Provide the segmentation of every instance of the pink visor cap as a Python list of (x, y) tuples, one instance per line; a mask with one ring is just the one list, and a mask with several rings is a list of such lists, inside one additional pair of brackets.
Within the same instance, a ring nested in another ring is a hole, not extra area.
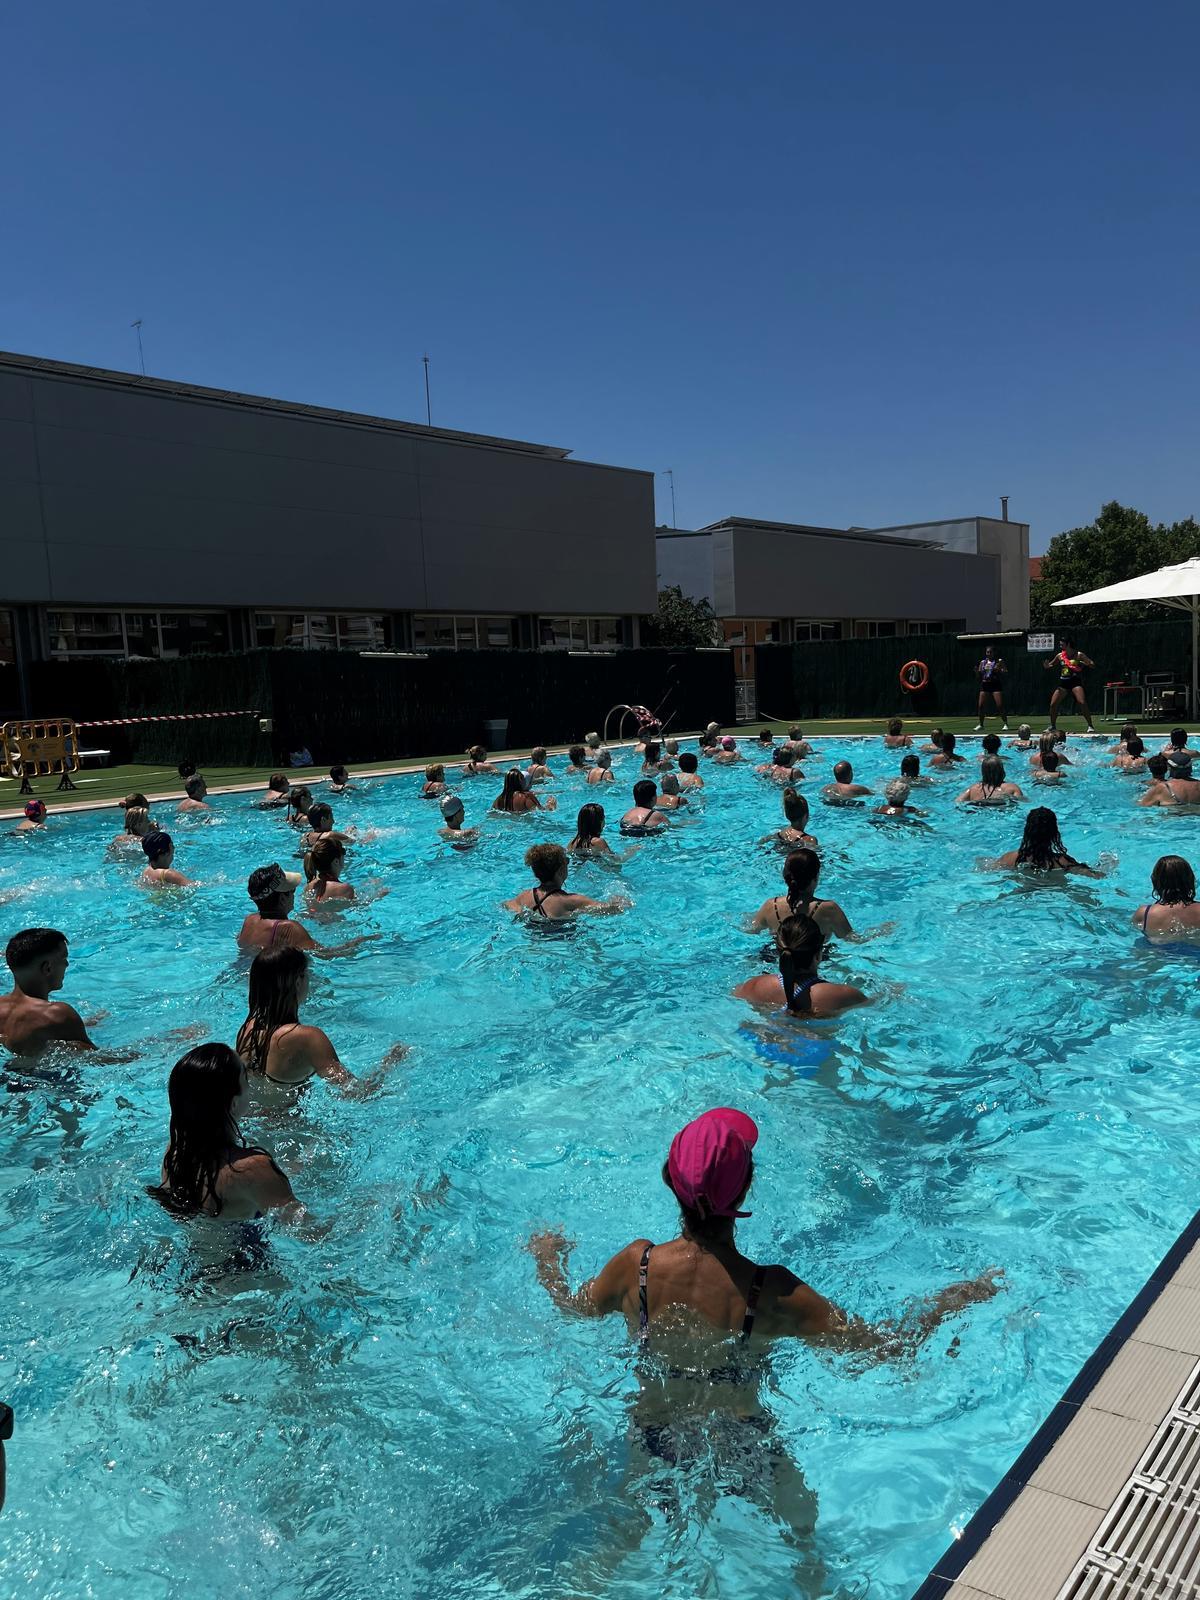
[(732, 736), (727, 736), (722, 739), (722, 747), (727, 750), (733, 750), (737, 748), (736, 741)]
[(672, 1141), (668, 1161), (668, 1171), (672, 1187), (678, 1198), (691, 1209), (702, 1209), (719, 1216), (742, 1217), (752, 1214), (733, 1209), (745, 1186), (750, 1166), (750, 1153), (758, 1138), (758, 1128), (749, 1116), (732, 1108), (719, 1108), (708, 1111), (681, 1130)]

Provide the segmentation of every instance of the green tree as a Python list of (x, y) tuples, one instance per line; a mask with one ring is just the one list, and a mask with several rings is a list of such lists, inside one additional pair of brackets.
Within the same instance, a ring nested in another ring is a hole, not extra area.
[(714, 646), (721, 643), (720, 625), (709, 600), (685, 597), (678, 586), (670, 586), (659, 591), (657, 612), (641, 619), (641, 641), (647, 645), (681, 648)]
[(1170, 525), (1152, 525), (1145, 514), (1114, 501), (1104, 505), (1094, 523), (1055, 535), (1043, 559), (1041, 580), (1031, 586), (1031, 626), (1059, 631), (1073, 624), (1125, 623), (1163, 618), (1163, 608), (1144, 602), (1125, 602), (1109, 606), (1054, 607), (1055, 600), (1096, 589), (1200, 555), (1200, 525), (1191, 517)]

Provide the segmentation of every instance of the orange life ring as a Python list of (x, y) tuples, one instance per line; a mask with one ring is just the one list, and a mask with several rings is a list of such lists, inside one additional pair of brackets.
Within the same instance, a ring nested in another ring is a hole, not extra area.
[(916, 693), (926, 688), (930, 682), (928, 666), (923, 662), (918, 660), (912, 660), (904, 664), (900, 671), (899, 675), (902, 688), (905, 692)]

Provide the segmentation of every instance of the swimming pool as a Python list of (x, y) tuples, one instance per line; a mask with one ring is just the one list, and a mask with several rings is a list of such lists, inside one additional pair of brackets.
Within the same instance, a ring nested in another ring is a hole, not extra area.
[[(847, 738), (804, 767), (824, 864), (822, 883), (860, 930), (891, 929), (830, 956), (827, 974), (861, 984), (878, 1002), (831, 1025), (774, 1025), (728, 994), (757, 969), (764, 938), (741, 932), (743, 917), (777, 886), (781, 855), (756, 844), (780, 819), (779, 792), (744, 769), (710, 769), (701, 814), (646, 844), (618, 875), (590, 865), (572, 872), (575, 888), (630, 893), (632, 911), (547, 937), (507, 918), (497, 904), (528, 881), (520, 856), (531, 841), (569, 839), (583, 780), (559, 779), (557, 816), (488, 820), (478, 851), (449, 851), (415, 777), (379, 782), (334, 804), (339, 821), (379, 830), (345, 874), (388, 884), (390, 895), (345, 916), (340, 926), (382, 934), (351, 959), (318, 965), (305, 1019), (325, 1026), (352, 1070), (366, 1071), (398, 1039), (413, 1047), (378, 1099), (346, 1102), (318, 1084), (283, 1122), (246, 1130), (275, 1149), (301, 1197), (334, 1226), (316, 1245), (270, 1229), (237, 1271), (144, 1197), (166, 1143), (166, 1071), (185, 1047), (167, 1032), (200, 1023), (228, 1041), (244, 1015), (245, 975), (233, 949), (249, 870), (296, 848), (282, 818), (218, 796), (211, 825), (158, 814), (202, 888), (174, 898), (137, 891), (135, 863), (103, 860), (119, 811), (53, 818), (45, 837), (2, 839), (3, 931), (45, 922), (68, 931), (72, 964), (63, 998), (109, 1017), (92, 1031), (100, 1045), (138, 1050), (128, 1064), (83, 1060), (74, 1077), (49, 1084), (9, 1071), (0, 1133), (7, 1291), (0, 1307), (0, 1393), (18, 1412), (0, 1546), (5, 1592), (22, 1597), (275, 1595), (283, 1597), (801, 1594), (781, 1529), (736, 1494), (707, 1499), (704, 1462), (675, 1470), (674, 1503), (631, 1469), (632, 1350), (622, 1322), (565, 1320), (538, 1287), (524, 1241), (535, 1228), (559, 1224), (575, 1240), (574, 1282), (635, 1236), (673, 1237), (678, 1214), (658, 1175), (672, 1133), (709, 1104), (742, 1106), (762, 1129), (744, 1246), (870, 1317), (992, 1263), (1006, 1268), (1007, 1291), (942, 1327), (914, 1360), (865, 1370), (796, 1345), (775, 1348), (765, 1400), (815, 1496), (830, 1592), (903, 1600), (986, 1493), (1193, 1210), (1196, 1124), (1189, 1009), (1199, 968), (1187, 953), (1147, 947), (1128, 924), (1160, 853), (1191, 855), (1196, 818), (1134, 810), (1139, 782), (1102, 769), (1101, 741), (1071, 741), (1079, 766), (1050, 798), (1074, 855), (1117, 858), (1106, 879), (1035, 888), (975, 864), (1018, 843), (1024, 809), (955, 809), (960, 774), (913, 793), (931, 826), (883, 825), (816, 801), (836, 753), (870, 783), (896, 772), (899, 756)], [(607, 804), (611, 841), (632, 780), (634, 757), (620, 752)], [(480, 820), (499, 783), (464, 781), (469, 824)], [(1009, 773), (1023, 783), (1029, 757), (1014, 753)]]

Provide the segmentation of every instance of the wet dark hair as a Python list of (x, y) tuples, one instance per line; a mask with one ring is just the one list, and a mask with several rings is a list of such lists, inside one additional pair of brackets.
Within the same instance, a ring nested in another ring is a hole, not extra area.
[(148, 809), (149, 801), (143, 793), (135, 791), (125, 796), (119, 803), (120, 807), (124, 810), (137, 808)]
[(1058, 820), (1054, 811), (1045, 807), (1037, 807), (1030, 811), (1026, 818), (1022, 841), (1017, 853), (1017, 864), (1029, 866), (1042, 870), (1075, 863), (1067, 853), (1060, 835)]
[(902, 759), (900, 765), (900, 775), (907, 778), (914, 778), (920, 776), (920, 764), (919, 757), (914, 753), (908, 753)]
[(196, 799), (202, 797), (202, 792), (206, 789), (205, 781), (201, 775), (193, 773), (187, 777), (184, 787), (189, 798)]
[(956, 736), (951, 732), (947, 732), (942, 735), (941, 746), (942, 753), (948, 755), (953, 754), (956, 746)]
[(842, 760), (835, 764), (833, 771), (833, 777), (835, 781), (842, 783), (850, 782), (854, 776), (850, 761)]
[(789, 785), (783, 790), (782, 799), (783, 809), (790, 824), (799, 831), (805, 832), (809, 818), (809, 805), (806, 798), (797, 791), (793, 786)]
[(280, 793), (288, 793), (290, 789), (289, 779), (284, 772), (275, 772), (270, 775), (267, 786), (270, 791)]
[(1041, 758), (1042, 771), (1048, 773), (1056, 772), (1059, 768), (1061, 763), (1059, 755), (1053, 750), (1049, 750)]
[(315, 802), (308, 807), (307, 813), (311, 829), (317, 832), (326, 832), (333, 828), (334, 814), (330, 805), (325, 802)]
[[(718, 1216), (708, 1210), (687, 1205), (675, 1191), (671, 1180), (668, 1160), (662, 1166), (662, 1180), (671, 1192), (680, 1208), (683, 1231), (702, 1245), (721, 1238), (732, 1219), (726, 1216)], [(747, 1151), (746, 1184), (733, 1202), (734, 1209), (740, 1207), (753, 1181), (754, 1167), (752, 1152)]]
[(571, 764), (577, 766), (583, 766), (586, 756), (585, 746), (579, 744), (575, 744), (569, 747), (568, 753), (568, 757)]
[(337, 784), (343, 784), (348, 781), (349, 773), (344, 765), (335, 765), (330, 768), (330, 779)]
[(501, 793), (497, 796), (492, 808), (511, 813), (514, 809), (513, 802), (517, 794), (521, 794), (525, 792), (523, 780), (519, 769), (512, 767), (506, 772)]
[(22, 929), (10, 938), (5, 949), (5, 961), (11, 971), (15, 974), (56, 953), (68, 941), (63, 933), (55, 929), (43, 927)]
[(338, 861), (344, 859), (345, 849), (341, 841), (331, 838), (325, 838), (315, 842), (309, 851), (304, 856), (304, 867), (306, 878), (310, 883), (321, 873), (327, 873), (333, 869)]
[(680, 771), (694, 774), (698, 768), (698, 761), (696, 753), (685, 751), (678, 756), (678, 764)]
[(782, 872), (787, 891), (787, 903), (792, 912), (798, 912), (802, 905), (812, 898), (806, 891), (814, 890), (821, 868), (820, 858), (811, 848), (801, 847), (789, 852), (784, 861)]
[(989, 733), (984, 736), (981, 742), (981, 746), (984, 752), (991, 754), (998, 754), (1001, 748), (1001, 740), (999, 736), (993, 733)]
[(1145, 747), (1144, 742), (1137, 734), (1131, 734), (1126, 741), (1126, 754), (1133, 757), (1140, 757), (1144, 752)]
[(238, 1054), (225, 1043), (211, 1042), (194, 1048), (173, 1065), (167, 1089), (171, 1111), (168, 1149), (163, 1163), (165, 1183), (148, 1191), (177, 1215), (194, 1216), (211, 1205), (217, 1215), (222, 1209), (215, 1182), (231, 1150), (242, 1148), (242, 1136), (231, 1109), (241, 1087), (243, 1063)]
[(1179, 855), (1168, 855), (1159, 859), (1152, 870), (1151, 883), (1157, 901), (1162, 904), (1173, 905), (1189, 905), (1194, 903), (1196, 898), (1196, 882), (1194, 873), (1189, 863)]
[(576, 833), (569, 848), (575, 849), (586, 845), (601, 835), (605, 822), (605, 814), (602, 806), (596, 803), (586, 803), (580, 809), (577, 816)]
[(931, 729), (929, 737), (931, 743), (936, 747), (940, 749), (944, 738), (944, 732), (939, 726)]
[(1169, 769), (1169, 765), (1166, 755), (1156, 754), (1147, 759), (1147, 771), (1155, 778), (1161, 780), (1166, 778)]
[(810, 1013), (813, 1007), (808, 989), (801, 998), (795, 995), (797, 969), (810, 969), (819, 957), (825, 942), (823, 934), (815, 919), (803, 913), (795, 913), (782, 921), (777, 932), (776, 939), (779, 956), (779, 967), (787, 1010), (797, 1014)]
[(542, 885), (549, 882), (568, 864), (566, 853), (560, 845), (549, 843), (542, 843), (531, 846), (526, 852), (524, 860)]
[(294, 823), (303, 815), (307, 814), (313, 802), (311, 791), (307, 786), (302, 785), (292, 788), (289, 793), (288, 802), (289, 820)]
[(887, 735), (894, 736), (901, 734), (903, 730), (903, 723), (901, 718), (893, 717), (887, 723)]
[(981, 787), (988, 790), (994, 790), (1000, 787), (1005, 781), (1005, 769), (999, 757), (989, 754), (981, 763), (980, 778)]
[(655, 764), (660, 760), (661, 752), (660, 746), (658, 742), (654, 740), (647, 740), (644, 746), (644, 760), (645, 764)]
[(264, 1076), (272, 1036), (278, 1028), (298, 1021), (299, 987), (309, 968), (309, 960), (304, 952), (292, 946), (282, 945), (259, 951), (251, 965), (248, 986), (248, 1015), (238, 1034), (237, 1048), (248, 1069)]
[(1127, 742), (1130, 737), (1136, 735), (1137, 731), (1136, 725), (1128, 722), (1122, 726), (1120, 733), (1120, 742)]
[(790, 743), (781, 746), (772, 753), (772, 764), (777, 767), (790, 768), (794, 766), (797, 760), (797, 753)]
[(635, 806), (646, 808), (653, 808), (657, 795), (656, 785), (651, 779), (642, 779), (634, 784), (632, 793)]
[(1182, 749), (1187, 747), (1187, 741), (1188, 737), (1187, 730), (1183, 728), (1176, 728), (1171, 730), (1169, 737), (1171, 745), (1178, 749)]

